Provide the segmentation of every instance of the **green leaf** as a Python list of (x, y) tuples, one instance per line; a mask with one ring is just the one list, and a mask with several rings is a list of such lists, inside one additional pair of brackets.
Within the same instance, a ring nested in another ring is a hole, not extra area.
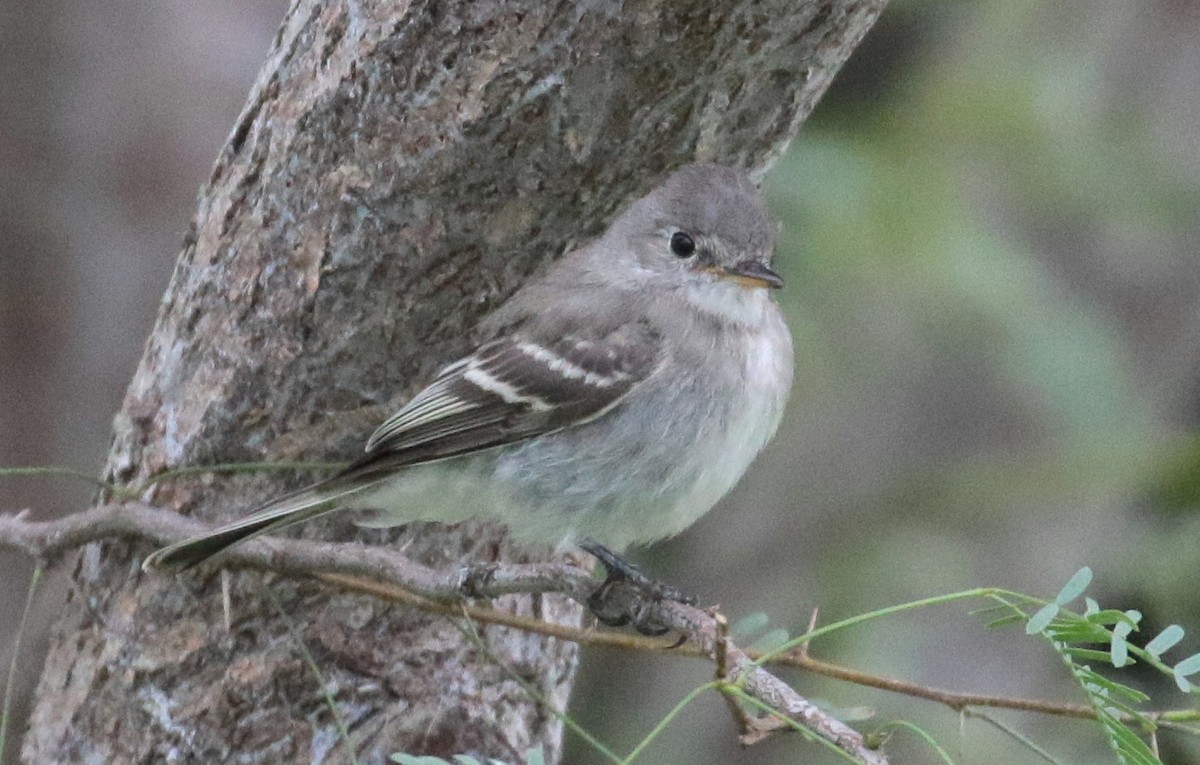
[(1090, 617), (1100, 612), (1100, 608), (1097, 601), (1090, 597), (1085, 597), (1085, 603), (1086, 607), (1085, 616)]
[(1110, 742), (1124, 763), (1131, 765), (1162, 765), (1161, 761), (1157, 758), (1141, 738), (1124, 726), (1115, 721), (1104, 727), (1109, 735)]
[(1173, 671), (1176, 676), (1189, 676), (1200, 671), (1200, 652), (1181, 661), (1174, 666)]
[(1146, 652), (1157, 658), (1181, 641), (1185, 634), (1184, 630), (1180, 625), (1172, 624), (1165, 628), (1153, 639), (1145, 646)]
[(1111, 662), (1111, 652), (1098, 650), (1072, 647), (1064, 648), (1064, 653), (1072, 658), (1091, 661), (1099, 661), (1107, 664)]
[(1068, 643), (1088, 643), (1107, 644), (1111, 642), (1112, 634), (1106, 629), (1097, 625), (1061, 625), (1054, 623), (1047, 628), (1046, 633), (1054, 639)]
[(1177, 674), (1173, 674), (1176, 684), (1183, 693), (1191, 693), (1193, 689), (1193, 685), (1184, 676)]
[(1026, 633), (1031, 635), (1043, 632), (1050, 624), (1060, 611), (1060, 606), (1056, 603), (1049, 603), (1040, 609), (1031, 617), (1026, 625)]
[(771, 618), (764, 612), (759, 611), (748, 615), (735, 622), (730, 628), (730, 634), (739, 637), (744, 641), (747, 637), (755, 635), (767, 627)]
[(1132, 765), (1162, 765), (1161, 761), (1156, 757), (1143, 740), (1132, 731), (1107, 713), (1100, 713), (1100, 718), (1109, 736), (1110, 743), (1123, 761)]
[(1110, 625), (1124, 622), (1127, 618), (1125, 612), (1113, 609), (1107, 609), (1089, 614), (1086, 618), (1089, 623), (1100, 625)]
[(1123, 668), (1128, 662), (1128, 642), (1122, 637), (1114, 635), (1110, 649), (1112, 666), (1116, 668)]
[(1121, 696), (1135, 702), (1144, 702), (1150, 698), (1146, 694), (1138, 690), (1111, 680), (1086, 667), (1079, 667), (1076, 672), (1082, 682), (1103, 688), (1105, 692), (1114, 696)]
[(1122, 715), (1126, 715), (1136, 720), (1148, 729), (1155, 729), (1156, 727), (1154, 723), (1138, 710), (1131, 705), (1121, 701), (1115, 701), (1110, 699), (1108, 702), (1109, 706), (1109, 712), (1115, 716)]
[(1063, 587), (1053, 601), (1060, 606), (1064, 606), (1076, 598), (1083, 594), (1092, 581), (1093, 575), (1091, 568), (1085, 566), (1075, 573), (1071, 578)]

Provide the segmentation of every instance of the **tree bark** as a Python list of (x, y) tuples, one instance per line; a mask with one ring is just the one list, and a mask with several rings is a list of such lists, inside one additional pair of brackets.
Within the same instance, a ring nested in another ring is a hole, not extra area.
[[(471, 345), (472, 327), (541, 264), (595, 235), (618, 208), (683, 162), (706, 158), (761, 173), (785, 146), (886, 0), (659, 0), (550, 3), (493, 0), (393, 3), (296, 0), (286, 17), (261, 74), (201, 196), (157, 321), (116, 422), (107, 475), (129, 485), (178, 466), (273, 460), (350, 458), (380, 415)], [(502, 628), (480, 629), (484, 652), (448, 621), (303, 581), (236, 572), (226, 582), (206, 568), (196, 575), (144, 576), (137, 569), (146, 546), (117, 541), (90, 544), (75, 561), (73, 590), (55, 630), (22, 754), (24, 762), (348, 762), (333, 708), (344, 719), (361, 762), (382, 762), (393, 752), (522, 759), (528, 747), (542, 746), (552, 763), (561, 753), (562, 727), (498, 662), (563, 708), (577, 660), (571, 644)], [(310, 477), (271, 473), (245, 477), (188, 477), (155, 484), (143, 499), (216, 521)], [(477, 525), (362, 534), (375, 541), (402, 540), (412, 557), (439, 565), (512, 556), (499, 532)], [(564, 622), (578, 622), (579, 610), (559, 597), (511, 596), (506, 607)], [(306, 532), (327, 537), (357, 533), (337, 521)], [(303, 649), (316, 660), (322, 680), (308, 670)]]

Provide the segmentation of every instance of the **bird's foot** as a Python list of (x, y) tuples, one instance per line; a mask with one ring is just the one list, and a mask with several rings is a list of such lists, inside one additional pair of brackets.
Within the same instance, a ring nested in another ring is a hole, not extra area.
[(589, 597), (588, 606), (599, 621), (610, 626), (632, 625), (639, 633), (652, 636), (662, 635), (671, 629), (654, 614), (654, 606), (661, 601), (671, 601), (695, 606), (697, 599), (672, 586), (653, 580), (628, 561), (602, 545), (591, 541), (580, 544), (581, 548), (598, 559), (607, 571), (606, 579)]

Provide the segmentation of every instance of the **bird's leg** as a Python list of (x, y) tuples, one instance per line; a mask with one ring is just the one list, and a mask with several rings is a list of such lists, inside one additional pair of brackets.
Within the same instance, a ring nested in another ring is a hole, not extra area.
[(630, 562), (604, 546), (592, 541), (585, 541), (579, 546), (585, 551), (597, 558), (607, 571), (606, 580), (589, 596), (588, 605), (598, 620), (610, 626), (623, 626), (631, 623), (637, 631), (649, 635), (661, 635), (670, 629), (652, 618), (648, 606), (657, 601), (668, 600), (694, 606), (696, 599), (678, 589), (649, 578)]

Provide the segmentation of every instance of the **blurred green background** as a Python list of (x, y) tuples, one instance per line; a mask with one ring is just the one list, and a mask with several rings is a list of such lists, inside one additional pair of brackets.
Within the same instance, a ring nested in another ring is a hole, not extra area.
[[(1141, 609), (1148, 635), (1175, 621), (1189, 630), (1178, 656), (1200, 650), (1200, 111), (1200, 4), (1185, 0), (1021, 0), (962, 2), (895, 0), (766, 182), (785, 234), (778, 260), (789, 286), (781, 295), (796, 339), (797, 384), (782, 433), (731, 497), (684, 536), (636, 555), (652, 573), (721, 604), (732, 619), (765, 611), (773, 624), (801, 633), (815, 607), (824, 623), (903, 601), (987, 584), (1051, 597), (1081, 565), (1096, 571), (1091, 593), (1106, 607)], [(53, 2), (0, 6), (0, 186), (0, 405), (0, 464), (101, 464), (111, 417), (141, 349), (201, 183), (243, 100), (284, 8), (281, 2)], [(951, 690), (1080, 701), (1064, 667), (1042, 642), (1016, 629), (989, 631), (960, 604), (877, 622), (813, 645), (814, 656)], [(608, 746), (625, 752), (711, 671), (700, 662), (587, 650), (572, 714)], [(838, 708), (869, 707), (879, 720), (913, 719), (970, 765), (1034, 762), (1036, 757), (987, 724), (921, 701), (784, 671), (802, 692)], [(709, 694), (680, 716), (640, 760), (659, 764), (839, 762), (818, 748), (786, 735), (742, 751), (722, 701)], [(1114, 761), (1097, 727), (1076, 721), (998, 712), (1064, 762), (1082, 765)], [(0, 482), (0, 509), (30, 506), (47, 513), (81, 507), (89, 491), (40, 481)], [(0, 558), (0, 609), (14, 614), (27, 582), (28, 562), (4, 553)], [(1200, 762), (1196, 741), (1169, 732), (1158, 741), (1167, 765)], [(1171, 684), (1134, 670), (1119, 677), (1149, 689), (1160, 706), (1188, 706)], [(889, 747), (896, 764), (936, 762), (929, 750), (902, 733)], [(565, 762), (587, 765), (603, 761), (575, 739)], [(0, 619), (0, 646), (11, 642), (12, 621)]]

